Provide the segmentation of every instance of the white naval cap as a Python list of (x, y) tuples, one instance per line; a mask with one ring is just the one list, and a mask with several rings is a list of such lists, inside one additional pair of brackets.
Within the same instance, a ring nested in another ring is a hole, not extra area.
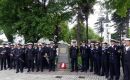
[(34, 45), (38, 45), (38, 43), (34, 43)]
[(32, 45), (34, 43), (27, 43), (27, 45)]
[(38, 43), (38, 46), (42, 46), (42, 43)]
[(123, 40), (127, 41), (130, 41), (130, 38), (126, 38)]
[(1, 44), (0, 47), (3, 47)]

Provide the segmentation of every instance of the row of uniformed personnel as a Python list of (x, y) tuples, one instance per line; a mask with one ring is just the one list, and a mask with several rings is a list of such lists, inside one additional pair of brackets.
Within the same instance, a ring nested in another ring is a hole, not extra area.
[[(93, 73), (101, 76), (105, 76), (108, 80), (119, 80), (120, 76), (120, 71), (121, 63), (124, 70), (124, 61), (125, 47), (124, 45), (120, 45), (113, 40), (111, 41), (111, 45), (110, 47), (107, 43), (99, 44), (101, 43), (97, 43), (85, 44), (85, 42), (82, 42), (82, 43), (79, 49), (76, 45), (76, 42), (73, 42), (72, 47), (71, 45), (70, 50), (71, 66), (71, 72), (76, 71), (77, 73), (78, 69), (78, 56), (79, 54), (77, 53), (80, 53), (82, 64), (81, 72), (87, 72), (90, 68), (90, 72), (95, 72)], [(119, 62), (121, 61), (122, 63)]]
[[(77, 72), (79, 70), (78, 67), (78, 59), (79, 55), (78, 53), (80, 52), (82, 64), (81, 72), (87, 72), (90, 68), (90, 72), (93, 72), (98, 75), (105, 76), (110, 80), (119, 80), (120, 74), (120, 68), (122, 63), (122, 66), (124, 74), (124, 80), (130, 80), (130, 39), (128, 39), (126, 43), (121, 45), (119, 45), (113, 41), (110, 47), (107, 43), (99, 44), (101, 43), (96, 43), (86, 44), (83, 42), (79, 49), (78, 46), (77, 48), (75, 41), (74, 43), (70, 48), (71, 69), (72, 72), (75, 71)], [(1, 70), (9, 68), (12, 69), (12, 68), (16, 68), (16, 72), (18, 73), (19, 71), (23, 72), (23, 69), (26, 68), (28, 69), (28, 72), (33, 71), (34, 71), (34, 67), (36, 67), (36, 71), (39, 71), (40, 69), (42, 72), (45, 67), (49, 67), (49, 71), (55, 71), (55, 59), (57, 55), (56, 54), (56, 48), (54, 45), (54, 44), (49, 45), (41, 44), (32, 46), (32, 44), (25, 45), (24, 48), (21, 44), (15, 45), (11, 45), (8, 47), (4, 46), (7, 44), (4, 44), (3, 47), (0, 48), (0, 56)], [(120, 62), (121, 60), (121, 64)]]
[(12, 69), (12, 68), (16, 69), (16, 73), (21, 72), (23, 72), (23, 69), (25, 68), (29, 69), (26, 71), (28, 72), (32, 71), (33, 72), (36, 66), (36, 70), (37, 72), (39, 71), (43, 71), (44, 68), (49, 68), (49, 71), (55, 71), (55, 59), (57, 55), (56, 52), (56, 48), (53, 43), (49, 44), (44, 45), (46, 44), (42, 43), (44, 44), (34, 44), (34, 45), (33, 47), (32, 43), (28, 43), (30, 44), (24, 45), (19, 44), (15, 45), (11, 44), (6, 47), (7, 44), (3, 44), (3, 47), (0, 48), (0, 60), (1, 68), (0, 68), (1, 70), (5, 69), (6, 70), (7, 68)]

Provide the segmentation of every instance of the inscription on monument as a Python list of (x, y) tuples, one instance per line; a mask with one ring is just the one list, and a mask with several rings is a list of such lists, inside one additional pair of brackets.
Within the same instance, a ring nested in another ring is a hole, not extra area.
[(61, 53), (65, 54), (66, 52), (66, 48), (60, 48), (60, 53)]

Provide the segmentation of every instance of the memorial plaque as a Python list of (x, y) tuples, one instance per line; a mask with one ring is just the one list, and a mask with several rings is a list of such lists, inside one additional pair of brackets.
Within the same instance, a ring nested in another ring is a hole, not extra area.
[(60, 53), (66, 53), (66, 48), (60, 48)]

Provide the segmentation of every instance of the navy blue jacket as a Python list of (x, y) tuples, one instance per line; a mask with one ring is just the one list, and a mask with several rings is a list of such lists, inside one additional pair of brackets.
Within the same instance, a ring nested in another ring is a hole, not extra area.
[(15, 60), (19, 60), (23, 62), (23, 58), (22, 60), (23, 56), (23, 50), (24, 49), (20, 48), (21, 49), (15, 48), (15, 50), (14, 54)]
[(5, 48), (1, 48), (1, 57), (5, 58), (7, 54), (7, 49)]
[(124, 55), (124, 63), (130, 66), (130, 48), (127, 50), (126, 51)]
[(82, 47), (84, 46), (80, 46), (80, 54), (82, 58), (86, 58), (87, 56), (86, 50), (86, 46)]
[(110, 46), (108, 49), (109, 55), (109, 61), (113, 63), (117, 63), (118, 59), (118, 53), (117, 52), (118, 50), (116, 45), (112, 46), (114, 47)]
[(50, 47), (47, 54), (49, 59), (55, 59), (56, 55), (57, 57), (56, 53), (56, 49), (54, 47), (52, 48)]
[(14, 56), (15, 52), (15, 48), (11, 48), (10, 55), (12, 54), (13, 55), (12, 58)]
[(110, 59), (109, 58), (108, 48), (106, 47), (102, 49), (102, 58), (101, 56), (102, 61), (106, 62)]
[(34, 50), (33, 48), (29, 49), (28, 47), (27, 51), (27, 55), (26, 53), (27, 59), (28, 60), (33, 60), (35, 55)]
[(71, 46), (70, 49), (70, 58), (78, 58), (78, 47), (75, 47)]

